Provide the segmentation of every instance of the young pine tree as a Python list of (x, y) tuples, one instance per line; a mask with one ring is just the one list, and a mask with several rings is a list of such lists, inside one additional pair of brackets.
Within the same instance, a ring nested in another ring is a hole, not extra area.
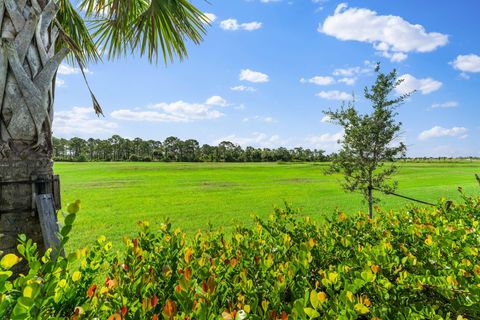
[(402, 80), (397, 78), (396, 70), (386, 74), (380, 72), (380, 67), (378, 63), (375, 69), (377, 76), (375, 84), (369, 88), (365, 86), (364, 97), (371, 102), (373, 110), (371, 114), (361, 114), (356, 110), (354, 101), (344, 104), (339, 110), (323, 112), (330, 118), (332, 123), (340, 125), (344, 131), (344, 137), (341, 141), (341, 149), (333, 160), (328, 173), (342, 172), (344, 176), (342, 186), (346, 191), (362, 193), (368, 203), (369, 217), (373, 215), (373, 203), (377, 201), (371, 194), (374, 189), (386, 192), (393, 192), (397, 186), (397, 181), (390, 181), (391, 175), (395, 173), (397, 168), (393, 163), (397, 158), (405, 156), (406, 148), (404, 143), (398, 141), (402, 124), (394, 119), (397, 114), (396, 109), (412, 93), (391, 97), (392, 91), (401, 84)]

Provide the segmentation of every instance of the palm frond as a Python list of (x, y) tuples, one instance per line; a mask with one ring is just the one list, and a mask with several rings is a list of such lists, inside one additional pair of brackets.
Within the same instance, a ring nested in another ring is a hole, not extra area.
[(82, 0), (80, 7), (86, 14), (92, 34), (98, 47), (107, 54), (109, 59), (112, 59), (137, 52), (142, 56), (146, 55), (150, 61), (158, 62), (159, 56), (163, 56), (164, 62), (173, 61), (176, 56), (181, 60), (188, 56), (185, 41), (190, 40), (196, 44), (201, 42), (206, 31), (205, 27), (208, 23), (208, 18), (198, 9), (187, 0)]
[(71, 54), (66, 58), (70, 63), (75, 64), (79, 59), (84, 66), (88, 62), (101, 60), (100, 55), (85, 22), (84, 18), (76, 11), (69, 0), (58, 0), (59, 10), (56, 16), (56, 25), (60, 30), (60, 35), (56, 43), (56, 50), (66, 47), (71, 50)]

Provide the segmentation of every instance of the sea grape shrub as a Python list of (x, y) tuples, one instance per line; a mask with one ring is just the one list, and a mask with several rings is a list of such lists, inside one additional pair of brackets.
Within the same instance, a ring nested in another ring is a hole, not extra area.
[[(88, 249), (80, 249), (66, 256), (55, 254), (52, 249), (48, 249), (44, 256), (40, 256), (37, 249), (37, 245), (21, 234), (17, 248), (20, 257), (13, 254), (5, 254), (0, 261), (0, 319), (61, 319), (68, 318), (75, 312), (75, 308), (88, 300), (85, 294), (89, 284), (101, 273), (106, 261), (110, 260), (109, 255), (111, 243), (103, 244), (101, 238)], [(64, 218), (58, 236), (60, 243), (55, 252), (63, 252), (64, 247), (67, 242), (79, 208), (79, 201), (68, 205), (68, 212), (64, 214)], [(13, 273), (11, 269), (23, 260), (28, 266), (28, 273), (19, 275), (13, 280)]]
[(139, 222), (138, 237), (125, 240), (125, 248), (116, 254), (112, 252), (111, 245), (102, 237), (91, 248), (57, 261), (34, 258), (33, 245), (22, 239), (21, 245), (27, 248), (21, 256), (31, 265), (30, 274), (10, 281), (7, 267), (16, 262), (15, 257), (2, 258), (0, 266), (0, 317), (12, 317), (16, 309), (24, 308), (18, 319), (30, 317), (84, 319), (363, 319), (478, 319), (480, 315), (480, 290), (479, 229), (480, 199), (462, 195), (464, 202), (457, 204), (441, 200), (436, 208), (409, 208), (396, 212), (378, 209), (374, 219), (365, 214), (348, 215), (340, 212), (319, 225), (307, 217), (303, 218), (288, 206), (284, 209), (277, 208), (267, 220), (256, 218), (252, 227), (238, 226), (234, 231), (227, 234), (221, 230), (196, 233), (189, 237), (167, 221), (157, 231), (146, 222)]

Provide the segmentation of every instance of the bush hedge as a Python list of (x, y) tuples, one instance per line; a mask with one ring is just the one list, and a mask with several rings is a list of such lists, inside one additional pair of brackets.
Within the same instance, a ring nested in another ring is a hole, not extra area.
[[(139, 222), (139, 232), (137, 238), (125, 239), (125, 246), (117, 253), (105, 237), (101, 237), (91, 246), (57, 259), (51, 258), (49, 253), (39, 258), (35, 244), (21, 236), (18, 248), (21, 257), (9, 254), (0, 259), (0, 318), (25, 319), (286, 319), (480, 319), (480, 285), (479, 232), (480, 198), (463, 197), (463, 203), (452, 204), (443, 200), (433, 209), (407, 208), (399, 212), (385, 211), (378, 208), (373, 220), (362, 213), (351, 215), (339, 212), (325, 222), (318, 224), (308, 218), (300, 218), (296, 210), (276, 208), (268, 220), (256, 219), (253, 227), (238, 227), (229, 235), (221, 231), (200, 232), (190, 237), (167, 222), (161, 225), (160, 230), (153, 230), (147, 222)], [(63, 246), (66, 242), (78, 209), (78, 205), (69, 206), (60, 237)], [(29, 264), (30, 273), (12, 279), (10, 270), (21, 258)]]

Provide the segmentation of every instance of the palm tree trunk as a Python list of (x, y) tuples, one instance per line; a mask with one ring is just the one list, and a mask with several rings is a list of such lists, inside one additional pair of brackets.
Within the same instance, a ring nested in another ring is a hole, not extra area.
[(32, 181), (38, 178), (51, 180), (53, 174), (52, 165), (52, 127), (55, 78), (59, 65), (68, 53), (68, 49), (62, 49), (55, 53), (55, 44), (60, 30), (53, 24), (58, 8), (54, 0), (0, 0), (0, 32), (1, 36), (0, 47), (0, 233), (5, 235), (0, 241), (0, 251), (15, 252), (17, 234), (24, 234), (36, 241), (41, 252), (45, 250), (38, 214), (35, 210), (35, 194), (42, 191)]

